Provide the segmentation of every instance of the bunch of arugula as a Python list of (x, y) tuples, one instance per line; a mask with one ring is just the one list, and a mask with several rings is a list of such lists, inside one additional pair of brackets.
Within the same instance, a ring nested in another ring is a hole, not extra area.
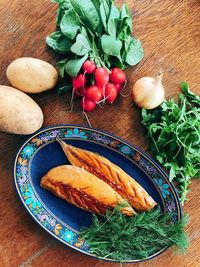
[(168, 101), (164, 101), (161, 106), (153, 110), (148, 111), (144, 109), (142, 111), (143, 124), (146, 128), (150, 142), (150, 148), (156, 158), (169, 172), (170, 181), (174, 182), (177, 188), (182, 203), (182, 205), (187, 198), (188, 187), (192, 177), (200, 177), (200, 97), (191, 92), (185, 82), (181, 82), (181, 87), (183, 94), (179, 94), (179, 103), (177, 103), (172, 99)]
[(113, 66), (117, 66), (122, 69), (135, 65), (143, 59), (143, 49), (139, 40), (131, 36), (132, 32), (132, 18), (130, 12), (125, 4), (122, 6), (121, 10), (115, 6), (112, 0), (53, 0), (53, 2), (58, 4), (59, 6), (57, 13), (57, 31), (50, 34), (46, 39), (46, 43), (57, 52), (61, 54), (65, 54), (66, 58), (58, 63), (61, 77), (64, 77), (65, 72), (72, 77), (76, 77), (82, 66), (82, 65), (87, 58), (94, 61), (98, 67), (102, 66), (103, 67), (109, 68)]
[(171, 246), (180, 252), (184, 252), (187, 248), (189, 244), (188, 238), (184, 230), (186, 224), (188, 220), (188, 218), (185, 214), (182, 219), (177, 223), (173, 224), (171, 216), (169, 213), (165, 214), (161, 213), (160, 209), (157, 208), (148, 212), (138, 214), (132, 217), (125, 217), (118, 208), (113, 211), (107, 211), (107, 214), (101, 218), (93, 214), (93, 222), (89, 228), (83, 228), (80, 232), (80, 237), (89, 245), (90, 251), (94, 253), (97, 257), (110, 258), (122, 262), (135, 259), (144, 259), (165, 248)]

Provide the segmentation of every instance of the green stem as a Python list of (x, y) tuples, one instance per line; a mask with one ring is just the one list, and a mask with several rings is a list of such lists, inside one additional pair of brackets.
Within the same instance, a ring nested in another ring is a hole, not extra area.
[(97, 67), (101, 67), (99, 66), (106, 68), (108, 71), (108, 69), (103, 60), (102, 60), (98, 51), (98, 49), (96, 45), (94, 36), (92, 36), (92, 45), (93, 55), (97, 62)]

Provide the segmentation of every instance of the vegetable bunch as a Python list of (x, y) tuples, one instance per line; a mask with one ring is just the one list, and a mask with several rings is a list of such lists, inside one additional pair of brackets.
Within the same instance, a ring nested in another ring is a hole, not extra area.
[(83, 97), (80, 103), (82, 108), (84, 112), (89, 112), (93, 110), (96, 106), (98, 104), (106, 102), (112, 103), (117, 97), (124, 87), (123, 84), (126, 84), (126, 76), (124, 72), (120, 69), (116, 67), (111, 70), (110, 76), (106, 68), (100, 67), (98, 69), (93, 61), (86, 60), (83, 65), (82, 69), (85, 73), (79, 73), (76, 78), (72, 78), (73, 92), (72, 97), (74, 93), (78, 97)]
[(53, 2), (58, 4), (59, 6), (57, 14), (57, 31), (49, 35), (46, 40), (47, 44), (56, 51), (61, 54), (66, 54), (66, 58), (58, 63), (60, 70), (61, 77), (64, 77), (65, 72), (72, 77), (76, 77), (86, 59), (90, 59), (99, 67), (109, 68), (115, 66), (124, 69), (130, 66), (136, 65), (143, 57), (143, 50), (139, 40), (131, 36), (132, 32), (132, 18), (130, 12), (125, 4), (122, 6), (121, 10), (115, 6), (112, 0), (53, 0)]
[(93, 252), (97, 257), (110, 258), (122, 262), (135, 259), (144, 259), (161, 250), (167, 247), (172, 246), (183, 253), (188, 246), (188, 238), (184, 230), (184, 228), (187, 222), (187, 216), (184, 215), (180, 222), (173, 224), (170, 213), (166, 214), (161, 213), (159, 207), (149, 212), (137, 214), (136, 216), (130, 217), (126, 217), (120, 212), (116, 210), (114, 212), (108, 211), (106, 215), (102, 218), (93, 215), (93, 221), (90, 227), (81, 230), (80, 234), (81, 238), (85, 240), (89, 246), (91, 252)]
[(170, 181), (175, 182), (182, 204), (184, 203), (192, 177), (200, 177), (200, 97), (191, 92), (185, 82), (182, 82), (181, 85), (183, 94), (179, 94), (179, 103), (177, 103), (172, 99), (168, 101), (164, 101), (161, 106), (151, 111), (148, 111), (144, 109), (142, 111), (143, 124), (146, 128), (150, 142), (150, 148), (156, 158), (169, 172)]
[(60, 75), (63, 79), (65, 73), (71, 77), (72, 82), (59, 89), (60, 94), (73, 88), (72, 94), (71, 107), (73, 104), (73, 98), (74, 94), (79, 97), (82, 97), (80, 104), (84, 112), (93, 111), (98, 104), (107, 102), (112, 103), (122, 91), (126, 84), (126, 77), (123, 69), (137, 64), (143, 57), (143, 50), (139, 40), (131, 36), (132, 32), (132, 17), (125, 3), (121, 9), (115, 6), (112, 0), (54, 0), (59, 6), (57, 14), (57, 31), (49, 35), (46, 40), (47, 44), (56, 51), (62, 54), (66, 54), (66, 58), (57, 63), (60, 71)]

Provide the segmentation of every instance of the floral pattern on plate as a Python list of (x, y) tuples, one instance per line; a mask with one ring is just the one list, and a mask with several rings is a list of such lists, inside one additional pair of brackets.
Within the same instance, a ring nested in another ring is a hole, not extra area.
[(75, 138), (91, 140), (97, 142), (113, 149), (127, 156), (150, 176), (151, 176), (155, 184), (161, 192), (164, 200), (164, 204), (167, 212), (171, 213), (173, 222), (176, 222), (180, 216), (180, 210), (178, 210), (175, 201), (175, 195), (172, 190), (169, 183), (163, 173), (161, 174), (160, 169), (141, 152), (136, 148), (115, 137), (99, 131), (85, 127), (69, 126), (55, 126), (40, 132), (28, 140), (28, 141), (21, 149), (16, 157), (15, 166), (15, 183), (18, 191), (26, 208), (37, 221), (53, 235), (60, 239), (63, 242), (82, 251), (90, 252), (86, 243), (80, 239), (78, 233), (68, 228), (55, 218), (45, 209), (40, 201), (37, 197), (32, 187), (28, 171), (31, 158), (39, 147), (49, 142), (55, 141), (57, 137), (62, 139)]

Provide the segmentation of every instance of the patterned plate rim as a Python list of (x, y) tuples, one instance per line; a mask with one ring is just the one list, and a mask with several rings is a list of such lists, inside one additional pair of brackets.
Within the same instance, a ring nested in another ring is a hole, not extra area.
[[(22, 165), (18, 162), (20, 158), (20, 153), (23, 153), (24, 149), (29, 145), (30, 141), (32, 141), (38, 136), (49, 131), (60, 133), (55, 136), (53, 136), (51, 141), (54, 140), (58, 136), (64, 139), (71, 138), (71, 139), (82, 140), (87, 139), (85, 133), (89, 132), (94, 135), (95, 134), (105, 136), (109, 140), (115, 140), (115, 142), (118, 142), (119, 147), (123, 143), (122, 148), (129, 147), (135, 156), (137, 153), (137, 157), (141, 157), (138, 161), (145, 159), (142, 166), (147, 173), (144, 162), (149, 163), (154, 166), (152, 169), (160, 174), (160, 179), (155, 179), (155, 182), (163, 195), (164, 200), (164, 192), (166, 197), (170, 196), (174, 199), (168, 208), (168, 212), (174, 213), (174, 221), (179, 221), (182, 216), (182, 210), (178, 195), (174, 186), (171, 182), (169, 182), (167, 174), (162, 169), (155, 161), (144, 152), (134, 145), (131, 144), (118, 137), (103, 130), (100, 130), (96, 128), (91, 128), (86, 126), (73, 124), (58, 124), (60, 125), (51, 126), (41, 129), (36, 132), (25, 141), (18, 151), (15, 157), (13, 175), (14, 173), (14, 182), (17, 193), (23, 205), (28, 212), (37, 223), (48, 232), (57, 239), (66, 245), (76, 250), (85, 254), (102, 260), (114, 262), (118, 262), (119, 261), (108, 258), (98, 257), (93, 253), (89, 252), (87, 244), (83, 241), (79, 239), (77, 232), (70, 229), (65, 226), (67, 232), (62, 233), (62, 238), (58, 235), (65, 229), (58, 223), (53, 226), (53, 219), (51, 222), (53, 227), (50, 227), (50, 219), (54, 218), (55, 224), (56, 222), (55, 218), (51, 215), (47, 224), (42, 219), (38, 217), (31, 210), (33, 206), (38, 209), (37, 205), (41, 204), (34, 195), (32, 188), (30, 188), (32, 191), (25, 191), (23, 196), (20, 190), (20, 185), (17, 177), (23, 178), (23, 176), (18, 176), (17, 166), (18, 168), (20, 164), (22, 169), (23, 165), (24, 161), (26, 161), (28, 166), (28, 164), (37, 149), (31, 154), (28, 157), (30, 156), (29, 161), (27, 158), (23, 161), (22, 158)], [(165, 247), (152, 255), (145, 259), (140, 259), (128, 260), (123, 263), (130, 263), (139, 262), (151, 259), (157, 256), (166, 250), (169, 247)], [(66, 133), (63, 137), (59, 136), (63, 129)], [(122, 156), (127, 156), (127, 152), (121, 151)], [(112, 142), (105, 146), (110, 149)], [(106, 145), (97, 140), (94, 141), (102, 145)], [(131, 162), (138, 160), (129, 157), (133, 161)], [(115, 147), (116, 152), (120, 152), (116, 149), (120, 149), (119, 148)], [(42, 206), (43, 210), (46, 212), (46, 209)], [(48, 143), (49, 139), (43, 142)], [(49, 213), (44, 214), (43, 216), (47, 216)], [(29, 172), (29, 168), (27, 168), (27, 174)], [(29, 179), (28, 174), (27, 175), (27, 180)], [(88, 139), (91, 141), (94, 139)], [(162, 184), (164, 180), (165, 184)], [(51, 228), (49, 230), (47, 226)], [(174, 202), (174, 206), (172, 205)]]

